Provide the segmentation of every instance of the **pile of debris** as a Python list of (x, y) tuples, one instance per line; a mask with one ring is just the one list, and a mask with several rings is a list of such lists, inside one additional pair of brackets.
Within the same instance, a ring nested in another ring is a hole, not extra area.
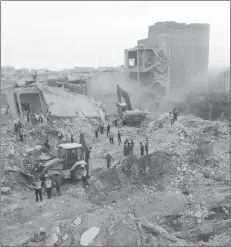
[[(84, 132), (86, 140), (91, 147), (94, 139), (94, 129), (87, 119), (83, 117), (78, 117), (69, 119), (57, 118), (53, 118), (51, 126), (44, 123), (33, 126), (32, 124), (23, 123), (23, 127), (24, 141), (22, 142), (16, 140), (16, 138), (12, 121), (7, 122), (5, 127), (2, 128), (2, 168), (3, 174), (2, 185), (6, 187), (10, 186), (11, 189), (17, 190), (21, 189), (15, 177), (19, 178), (21, 176), (25, 177), (23, 187), (30, 187), (28, 184), (28, 179), (32, 183), (34, 173), (36, 167), (40, 166), (45, 162), (58, 156), (58, 145), (64, 141), (70, 142), (71, 134), (73, 135), (75, 142), (79, 142), (80, 133)], [(46, 150), (43, 145), (47, 137), (48, 139), (51, 150)]]

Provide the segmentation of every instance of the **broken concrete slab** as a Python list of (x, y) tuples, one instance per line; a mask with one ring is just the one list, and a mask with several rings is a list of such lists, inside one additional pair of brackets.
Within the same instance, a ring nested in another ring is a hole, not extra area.
[(1, 189), (1, 193), (7, 195), (11, 194), (12, 193), (12, 189), (9, 187), (2, 187)]
[(80, 244), (84, 246), (88, 246), (89, 244), (93, 242), (93, 241), (99, 233), (100, 232), (100, 228), (98, 227), (91, 227), (91, 228), (84, 232), (82, 236), (81, 235)]
[(57, 243), (59, 239), (57, 235), (55, 234), (57, 233), (53, 233), (45, 242), (44, 245), (47, 246), (53, 246)]
[(78, 215), (73, 222), (74, 224), (78, 226), (79, 225), (80, 225), (82, 221), (80, 217)]

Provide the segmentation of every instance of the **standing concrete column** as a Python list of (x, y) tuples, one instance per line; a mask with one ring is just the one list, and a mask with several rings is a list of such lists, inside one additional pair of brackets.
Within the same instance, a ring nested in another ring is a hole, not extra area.
[(23, 114), (20, 100), (20, 95), (21, 94), (17, 93), (17, 98), (20, 112), (20, 118), (23, 119)]
[(140, 79), (139, 68), (139, 58), (138, 54), (139, 56), (138, 50), (137, 48), (137, 80), (139, 84)]

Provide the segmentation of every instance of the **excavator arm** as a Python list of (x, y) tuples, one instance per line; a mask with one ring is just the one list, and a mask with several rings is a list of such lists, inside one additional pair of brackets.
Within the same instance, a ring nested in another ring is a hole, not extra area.
[(121, 103), (121, 98), (123, 97), (125, 101), (126, 105), (127, 103), (128, 109), (130, 111), (132, 110), (131, 101), (130, 103), (130, 98), (127, 92), (124, 90), (118, 85), (117, 86), (117, 94), (119, 103)]

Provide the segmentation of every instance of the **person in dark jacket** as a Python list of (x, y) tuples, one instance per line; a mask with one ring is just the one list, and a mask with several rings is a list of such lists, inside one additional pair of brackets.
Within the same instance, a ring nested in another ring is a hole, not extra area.
[(22, 125), (20, 121), (18, 121), (17, 125), (19, 138), (22, 143), (23, 141), (23, 136), (22, 129)]
[(27, 123), (31, 122), (30, 121), (30, 113), (28, 109), (27, 113), (26, 117), (27, 115)]
[(58, 174), (55, 174), (55, 179), (54, 180), (57, 194), (58, 195), (60, 196), (61, 194), (60, 190), (61, 186), (61, 182), (59, 178)]
[(108, 153), (105, 159), (105, 160), (107, 163), (107, 168), (108, 170), (111, 166), (111, 162), (114, 161), (112, 156)]
[(97, 140), (98, 136), (98, 128), (96, 128), (95, 131), (95, 137)]
[(146, 155), (148, 155), (149, 141), (147, 137), (146, 138), (145, 143), (145, 147)]
[(131, 144), (130, 142), (127, 143), (128, 155), (131, 154), (132, 151)]
[(71, 136), (71, 143), (74, 143), (74, 138), (72, 133)]
[(19, 135), (18, 131), (19, 133), (18, 129), (18, 125), (16, 121), (14, 124), (14, 129), (16, 137), (16, 141), (17, 140), (19, 139)]
[(110, 132), (110, 125), (108, 123), (107, 128), (107, 137)]
[(134, 147), (134, 142), (135, 141), (131, 140), (131, 152), (133, 155)]
[(140, 144), (141, 156), (145, 155), (144, 154), (144, 146), (141, 141)]
[(121, 134), (119, 130), (117, 134), (118, 138), (118, 141), (119, 145), (122, 143), (121, 138)]

